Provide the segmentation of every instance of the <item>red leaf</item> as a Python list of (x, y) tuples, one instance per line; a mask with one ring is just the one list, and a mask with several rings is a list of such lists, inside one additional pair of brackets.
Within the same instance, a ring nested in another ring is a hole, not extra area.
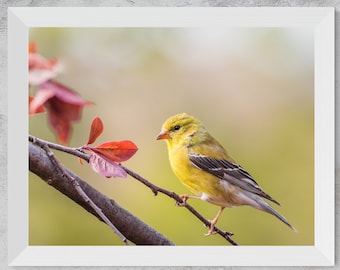
[(67, 145), (69, 141), (71, 133), (72, 128), (71, 127), (71, 121), (68, 121), (70, 120), (64, 118), (56, 112), (54, 111), (58, 110), (57, 106), (55, 106), (57, 102), (56, 100), (54, 103), (50, 103), (46, 104), (46, 108), (48, 113), (48, 122), (51, 128), (57, 136), (57, 140), (61, 143)]
[[(37, 104), (36, 104), (33, 106), (31, 105), (34, 99), (36, 103), (38, 103), (35, 99), (34, 97), (30, 96), (29, 97), (29, 114), (32, 114), (41, 113), (45, 112), (45, 110), (41, 105)], [(32, 107), (33, 107), (35, 108), (31, 110)]]
[(94, 153), (92, 153), (90, 157), (89, 163), (92, 169), (96, 172), (107, 177), (119, 177), (124, 178), (128, 175), (127, 174), (123, 168), (116, 163), (106, 159), (103, 157)]
[(29, 49), (28, 47), (29, 51), (28, 49), (29, 53), (36, 53), (37, 49), (36, 51), (36, 43), (35, 42), (31, 42), (30, 44), (29, 42)]
[(56, 91), (56, 97), (62, 101), (70, 104), (82, 106), (89, 105), (93, 104), (94, 103), (85, 100), (76, 92), (68, 87), (54, 81), (49, 81), (44, 83), (42, 87), (47, 84), (49, 88), (50, 87), (52, 87), (57, 90)]
[[(75, 92), (67, 87), (53, 81), (48, 81), (39, 85), (36, 93), (35, 99), (32, 101), (30, 107), (30, 112), (36, 111), (38, 106), (44, 106), (47, 111), (48, 115), (48, 120), (51, 127), (56, 134), (59, 142), (67, 144), (69, 140), (71, 129), (71, 122), (80, 120), (83, 107), (91, 103), (83, 99)], [(34, 101), (36, 98), (36, 103)]]
[(55, 58), (49, 59), (44, 58), (44, 57), (37, 53), (36, 52), (36, 47), (34, 43), (32, 43), (29, 47), (28, 63), (29, 67), (29, 84), (34, 85), (38, 85), (57, 76), (62, 71), (62, 67), (60, 63)]
[(83, 106), (88, 105), (93, 103), (88, 101), (87, 101), (82, 98), (78, 93), (66, 86), (54, 81), (50, 80), (39, 85), (38, 90), (44, 89), (48, 89), (56, 91), (55, 92), (55, 97), (59, 100), (63, 102), (75, 105)]
[(91, 151), (114, 162), (123, 162), (129, 159), (135, 154), (138, 149), (136, 145), (133, 142), (126, 140), (122, 141), (116, 142), (110, 142), (104, 143), (95, 147), (89, 147), (87, 146), (83, 148), (89, 150)]
[(32, 114), (37, 113), (39, 109), (40, 108), (51, 98), (55, 95), (55, 93), (54, 89), (50, 89), (46, 88), (47, 89), (39, 89), (29, 104), (29, 113)]
[(97, 117), (92, 121), (91, 128), (89, 138), (87, 144), (91, 144), (95, 142), (95, 141), (103, 131), (103, 124), (100, 118), (98, 117)]
[(79, 163), (82, 165), (83, 165), (83, 159), (82, 158), (78, 158)]

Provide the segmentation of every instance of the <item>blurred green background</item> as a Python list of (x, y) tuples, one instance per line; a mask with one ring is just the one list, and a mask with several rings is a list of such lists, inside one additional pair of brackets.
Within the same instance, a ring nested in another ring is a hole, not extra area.
[[(104, 122), (104, 132), (95, 145), (107, 141), (128, 139), (134, 141), (140, 150), (124, 165), (157, 185), (180, 194), (188, 192), (176, 178), (170, 169), (165, 142), (154, 140), (166, 118), (177, 113), (186, 112), (199, 118), (210, 132), (255, 179), (267, 193), (280, 202), (282, 207), (273, 206), (300, 231), (295, 233), (273, 216), (246, 206), (225, 210), (217, 225), (221, 229), (234, 232), (234, 239), (242, 245), (314, 245), (314, 65), (313, 30), (308, 28), (93, 28), (31, 28), (29, 40), (37, 43), (38, 52), (47, 58), (56, 57), (62, 62), (65, 71), (55, 79), (75, 90), (84, 98), (96, 104), (84, 109), (82, 120), (74, 125), (70, 146), (77, 147), (86, 143), (92, 118), (99, 116)], [(62, 162), (82, 178), (178, 245), (230, 245), (218, 235), (204, 237), (207, 230), (202, 223), (184, 208), (175, 207), (173, 200), (161, 194), (155, 197), (150, 190), (132, 178), (120, 179), (108, 179), (92, 172), (88, 165), (80, 165), (76, 157), (56, 152)], [(29, 245), (122, 245), (121, 241), (111, 231), (108, 227), (67, 198), (30, 173), (29, 182)], [(55, 137), (47, 126), (46, 115), (42, 114), (29, 117), (29, 134), (55, 142)], [(204, 201), (188, 200), (206, 218), (213, 218), (219, 208)]]

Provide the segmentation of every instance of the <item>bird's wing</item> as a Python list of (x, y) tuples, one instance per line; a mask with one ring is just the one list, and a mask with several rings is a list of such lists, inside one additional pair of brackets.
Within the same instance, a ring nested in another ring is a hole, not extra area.
[(252, 193), (256, 194), (277, 204), (280, 205), (277, 201), (272, 198), (262, 190), (250, 174), (239, 165), (224, 159), (217, 159), (198, 154), (190, 153), (189, 156), (191, 161), (193, 165), (200, 169), (210, 173), (221, 179), (226, 181), (233, 185)]

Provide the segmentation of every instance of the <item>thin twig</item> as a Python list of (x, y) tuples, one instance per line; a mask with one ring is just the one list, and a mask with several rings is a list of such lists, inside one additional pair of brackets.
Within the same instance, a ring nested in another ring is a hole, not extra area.
[[(68, 179), (72, 184), (78, 193), (84, 200), (87, 204), (89, 204), (98, 215), (118, 236), (126, 245), (130, 245), (127, 239), (112, 223), (106, 216), (103, 212), (91, 199), (84, 191), (81, 187), (76, 179), (67, 173), (64, 169), (64, 168), (51, 150), (49, 144), (44, 142), (42, 140), (32, 137), (33, 141), (32, 142), (37, 144), (42, 148), (43, 148), (46, 153), (56, 168), (60, 171), (62, 175)], [(57, 146), (59, 151), (60, 150), (64, 149), (64, 147), (56, 144), (53, 144), (53, 146)], [(69, 153), (71, 152), (66, 152)]]
[(36, 137), (31, 135), (28, 135), (28, 137), (29, 141), (38, 145), (42, 147), (43, 145), (47, 145), (50, 148), (57, 150), (74, 155), (85, 160), (85, 161), (89, 162), (89, 155), (85, 153), (79, 148), (73, 148), (50, 142)]
[[(210, 227), (211, 225), (210, 221), (206, 219), (196, 210), (190, 205), (186, 202), (183, 201), (181, 197), (177, 194), (175, 193), (159, 187), (151, 183), (141, 176), (123, 166), (121, 167), (131, 176), (142, 183), (150, 188), (156, 196), (159, 192), (164, 194), (172, 198), (178, 203), (183, 206), (187, 209), (201, 221), (203, 222), (205, 226)], [(233, 245), (237, 245), (239, 244), (230, 237), (234, 234), (233, 233), (225, 231), (222, 230), (215, 226), (214, 229), (216, 233), (220, 235)]]
[[(141, 176), (127, 168), (121, 165), (122, 168), (132, 177), (138, 181), (149, 187), (154, 194), (162, 193), (175, 200), (178, 204), (182, 205), (187, 209), (195, 216), (206, 226), (210, 227), (211, 224), (209, 220), (205, 219), (201, 214), (190, 205), (186, 202), (184, 203), (182, 199), (179, 195), (174, 192), (164, 189), (153, 184)], [(71, 154), (78, 157), (83, 159), (89, 163), (89, 155), (85, 153), (79, 148), (72, 148), (49, 142), (33, 136), (29, 134), (29, 141), (34, 142), (40, 146), (46, 145), (50, 148)], [(228, 241), (231, 245), (237, 245), (239, 244), (230, 237), (234, 234), (233, 233), (222, 230), (215, 226), (214, 231)]]

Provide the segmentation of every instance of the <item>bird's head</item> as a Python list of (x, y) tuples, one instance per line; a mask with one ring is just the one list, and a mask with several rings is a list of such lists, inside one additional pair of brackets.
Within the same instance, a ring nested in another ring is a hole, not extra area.
[(180, 144), (186, 144), (186, 145), (190, 144), (195, 134), (200, 131), (205, 129), (199, 120), (185, 113), (181, 113), (168, 118), (163, 124), (161, 131), (156, 138), (158, 140), (166, 140), (169, 146), (174, 146)]

